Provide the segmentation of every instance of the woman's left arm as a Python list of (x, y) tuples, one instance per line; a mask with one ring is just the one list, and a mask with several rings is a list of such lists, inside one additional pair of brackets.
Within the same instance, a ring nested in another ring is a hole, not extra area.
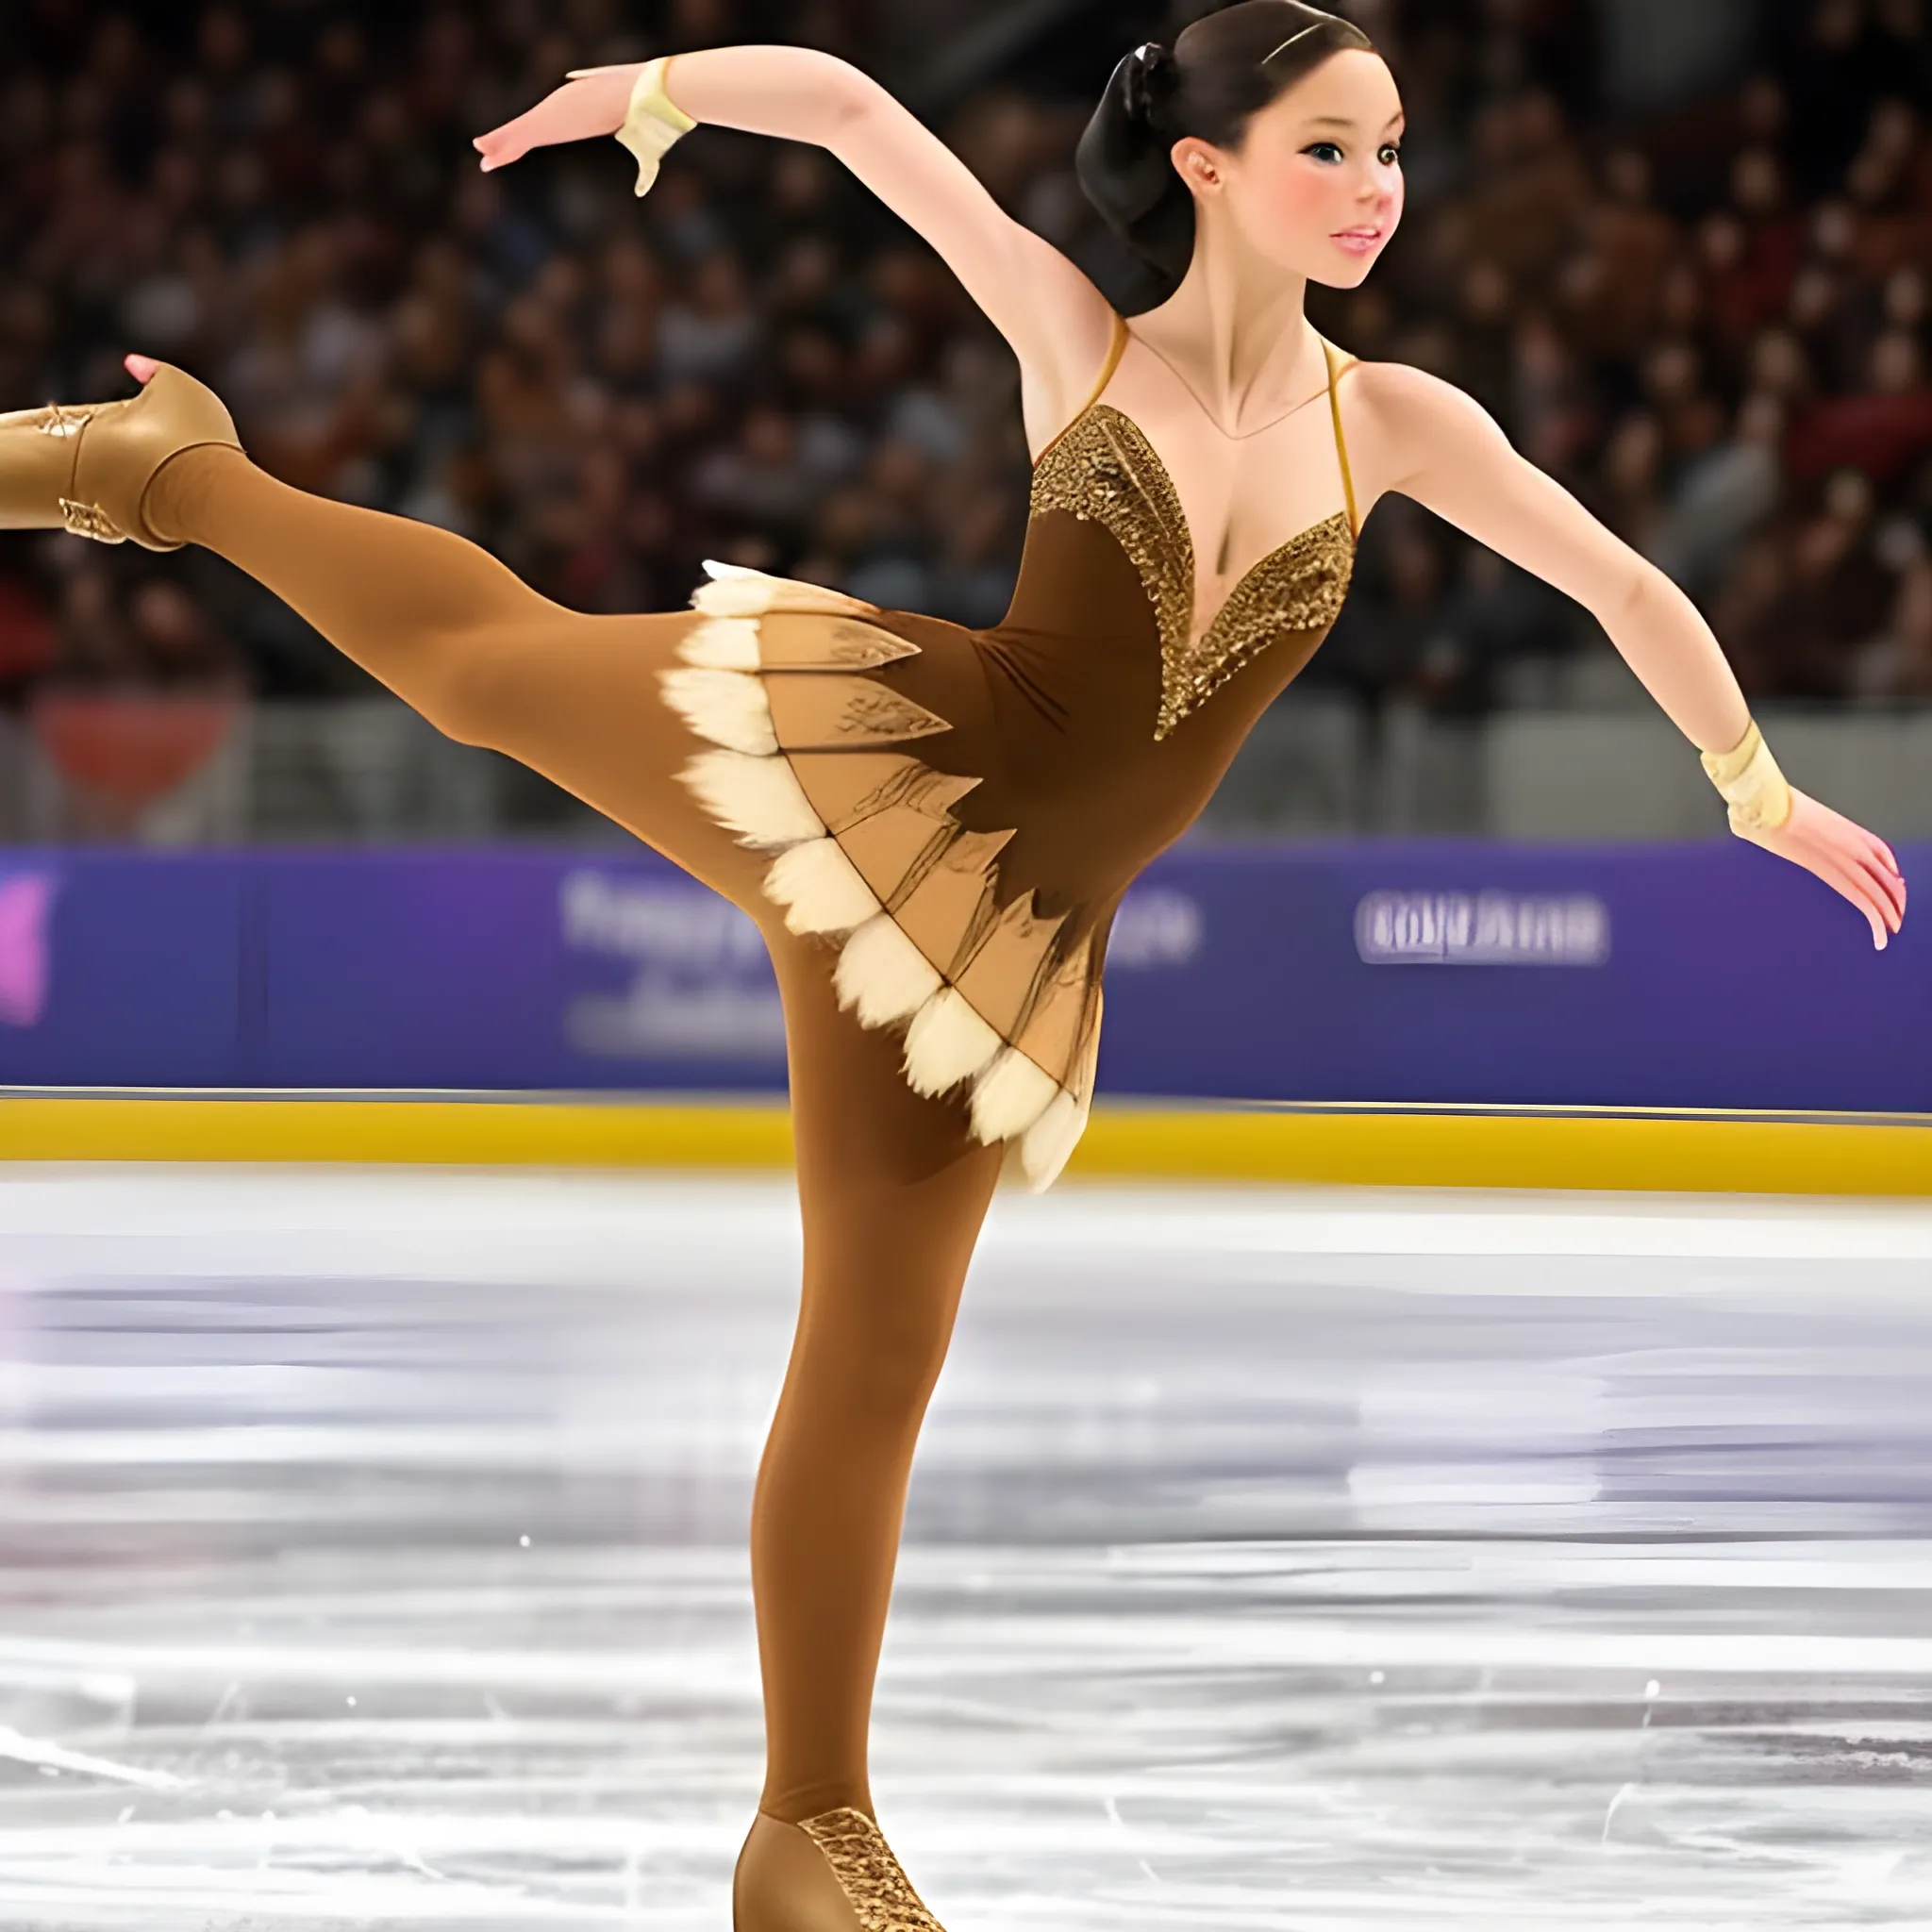
[[(1653, 697), (1700, 752), (1723, 754), (1739, 746), (1752, 725), (1750, 708), (1717, 639), (1690, 599), (1667, 575), (1592, 516), (1571, 492), (1515, 451), (1496, 421), (1470, 395), (1424, 371), (1398, 363), (1370, 363), (1351, 381), (1352, 446), (1365, 480), (1409, 496), (1501, 555), (1567, 593), (1591, 611)], [(1907, 886), (1885, 841), (1793, 788), (1791, 814), (1780, 827), (1740, 835), (1815, 873), (1866, 914), (1880, 949), (1904, 918)]]

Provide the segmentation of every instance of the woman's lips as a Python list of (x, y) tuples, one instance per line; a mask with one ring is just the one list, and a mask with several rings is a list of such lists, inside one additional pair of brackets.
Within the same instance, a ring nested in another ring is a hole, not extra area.
[(1383, 237), (1383, 230), (1376, 228), (1344, 231), (1332, 237), (1339, 246), (1348, 252), (1359, 255), (1366, 254), (1378, 247)]

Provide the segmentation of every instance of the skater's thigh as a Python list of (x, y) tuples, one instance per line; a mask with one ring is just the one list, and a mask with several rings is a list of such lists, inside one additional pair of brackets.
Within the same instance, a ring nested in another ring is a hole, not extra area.
[(1000, 1170), (1002, 1149), (974, 1140), (963, 1097), (922, 1097), (906, 1083), (902, 1031), (866, 1028), (838, 1003), (832, 980), (837, 949), (823, 937), (792, 935), (761, 888), (769, 856), (742, 846), (706, 813), (677, 776), (691, 757), (709, 748), (663, 700), (658, 674), (678, 664), (677, 648), (700, 614), (590, 616), (552, 606), (470, 640), (438, 724), (457, 736), (514, 757), (592, 806), (741, 906), (758, 921), (772, 957), (785, 1008), (791, 1105), (806, 1244), (808, 1309), (818, 1319), (859, 1318), (900, 1339), (943, 1337)]
[(821, 939), (793, 937), (781, 926), (766, 935), (785, 1004), (794, 1134), (806, 1254), (807, 1322), (848, 1325), (869, 1357), (909, 1357), (935, 1374), (942, 1357), (960, 1289), (1000, 1172), (1002, 1149), (974, 1141), (963, 1099), (922, 1097), (905, 1080), (903, 1031), (866, 1028), (838, 1004), (832, 981), (833, 950)]
[(436, 722), (454, 737), (504, 753), (545, 775), (770, 925), (774, 912), (759, 887), (769, 857), (746, 848), (705, 812), (677, 775), (694, 755), (708, 748), (664, 701), (658, 674), (678, 664), (676, 649), (700, 614), (586, 615), (555, 605), (540, 605), (514, 622), (492, 625), (462, 640), (460, 665)]

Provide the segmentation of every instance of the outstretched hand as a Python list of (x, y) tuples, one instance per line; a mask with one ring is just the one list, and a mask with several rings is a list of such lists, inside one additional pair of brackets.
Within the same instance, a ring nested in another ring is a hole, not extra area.
[(1864, 913), (1871, 924), (1875, 947), (1883, 951), (1890, 935), (1900, 930), (1907, 905), (1907, 885), (1890, 848), (1874, 835), (1792, 787), (1792, 811), (1783, 825), (1773, 831), (1743, 832), (1739, 836), (1812, 872)]
[(586, 70), (581, 77), (569, 80), (525, 112), (475, 140), (473, 144), (482, 156), (481, 170), (486, 173), (512, 162), (535, 147), (613, 135), (624, 125), (639, 68), (633, 64)]

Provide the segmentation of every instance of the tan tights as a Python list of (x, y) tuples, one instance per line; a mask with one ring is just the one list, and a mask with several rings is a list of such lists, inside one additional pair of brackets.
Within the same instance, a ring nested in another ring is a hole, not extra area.
[(964, 1275), (997, 1175), (1000, 1152), (969, 1140), (962, 1107), (918, 1098), (900, 1075), (900, 1042), (837, 1009), (824, 943), (791, 937), (758, 888), (763, 861), (706, 818), (675, 774), (699, 745), (661, 699), (657, 679), (693, 615), (584, 616), (549, 602), (480, 548), (439, 527), (317, 497), (275, 481), (233, 449), (207, 446), (179, 455), (158, 472), (143, 507), (158, 534), (202, 543), (263, 582), (335, 644), (451, 737), (519, 758), (634, 833), (757, 919), (773, 957), (785, 1009), (806, 1262), (793, 1348), (755, 1490), (750, 1546), (768, 1740), (763, 1808), (791, 1823), (845, 1804), (872, 1812), (867, 1766), (869, 1715), (915, 1441), (949, 1341)]

